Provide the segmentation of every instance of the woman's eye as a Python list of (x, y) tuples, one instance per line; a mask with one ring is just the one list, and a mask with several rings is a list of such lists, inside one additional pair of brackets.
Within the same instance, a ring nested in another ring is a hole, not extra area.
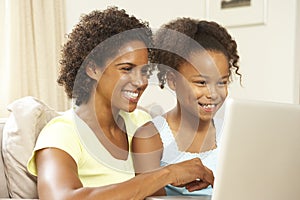
[(129, 72), (134, 68), (132, 67), (124, 67), (120, 69), (127, 72)]
[(195, 82), (197, 85), (204, 86), (206, 85), (206, 81), (197, 81)]

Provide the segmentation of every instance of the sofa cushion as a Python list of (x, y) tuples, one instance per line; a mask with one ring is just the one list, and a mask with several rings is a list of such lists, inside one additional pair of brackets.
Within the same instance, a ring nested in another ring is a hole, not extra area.
[(48, 121), (54, 117), (60, 114), (42, 102), (32, 97), (25, 97), (15, 101), (8, 106), (8, 110), (11, 112), (4, 127), (3, 134), (2, 148), (4, 163), (4, 171), (7, 178), (8, 190), (10, 197), (15, 198), (36, 198), (38, 197), (36, 185), (36, 177), (32, 176), (27, 170), (27, 161), (31, 154), (35, 144), (38, 134)]

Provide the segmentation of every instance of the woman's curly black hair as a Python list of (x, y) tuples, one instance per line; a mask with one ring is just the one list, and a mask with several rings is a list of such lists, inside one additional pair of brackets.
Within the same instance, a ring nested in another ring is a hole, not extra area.
[(156, 63), (159, 71), (157, 75), (159, 80), (160, 87), (163, 88), (166, 81), (166, 74), (169, 67), (177, 70), (180, 65), (185, 62), (188, 62), (187, 59), (191, 53), (202, 49), (221, 52), (227, 57), (229, 64), (229, 74), (232, 79), (232, 71), (240, 77), (240, 82), (242, 76), (239, 72), (239, 56), (237, 52), (237, 45), (234, 39), (230, 35), (225, 28), (216, 23), (203, 20), (199, 20), (188, 18), (179, 18), (168, 23), (164, 25), (158, 30), (154, 36), (154, 41), (155, 49), (153, 53), (153, 58), (152, 62)]
[[(96, 81), (87, 75), (85, 69), (92, 60), (98, 67), (103, 67), (108, 59), (116, 56), (120, 47), (130, 41), (137, 40), (144, 42), (147, 47), (153, 46), (152, 36), (152, 32), (149, 26), (148, 22), (144, 22), (133, 16), (129, 16), (123, 9), (119, 9), (116, 7), (110, 7), (102, 11), (96, 10), (86, 15), (82, 15), (79, 22), (68, 36), (68, 40), (63, 47), (62, 52), (62, 57), (60, 61), (61, 67), (59, 76), (57, 82), (64, 87), (65, 91), (69, 98), (76, 99), (75, 104), (78, 105), (85, 103), (90, 99), (92, 89)], [(151, 57), (151, 49), (148, 47), (149, 57)]]

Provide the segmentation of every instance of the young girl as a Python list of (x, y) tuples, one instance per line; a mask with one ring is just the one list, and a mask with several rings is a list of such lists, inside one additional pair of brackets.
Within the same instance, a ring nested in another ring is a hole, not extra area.
[[(135, 153), (134, 160), (135, 169), (137, 174), (147, 171), (151, 171), (160, 167), (179, 162), (193, 158), (200, 158), (205, 166), (215, 172), (218, 149), (221, 134), (220, 133), (221, 124), (220, 120), (214, 118), (216, 112), (220, 109), (226, 98), (228, 93), (227, 88), (233, 73), (240, 76), (238, 63), (239, 57), (237, 53), (237, 47), (236, 43), (224, 28), (214, 22), (202, 21), (186, 18), (180, 18), (165, 25), (157, 32), (154, 38), (156, 50), (154, 56), (155, 61), (158, 65), (159, 72), (158, 76), (161, 88), (167, 83), (170, 89), (175, 91), (177, 98), (177, 105), (163, 116), (159, 116), (155, 118), (150, 122), (138, 129), (134, 137), (132, 147)], [(168, 185), (166, 188), (168, 195), (179, 194), (211, 194), (211, 189), (190, 193), (196, 185), (204, 185), (203, 180), (196, 180), (186, 186), (186, 189)], [(156, 194), (165, 194), (164, 189), (160, 189)]]
[(68, 97), (74, 99), (76, 106), (62, 115), (50, 121), (42, 131), (39, 136), (32, 156), (28, 163), (28, 170), (37, 177), (39, 199), (43, 200), (62, 199), (82, 200), (97, 199), (142, 199), (168, 184), (180, 185), (188, 183), (198, 178), (204, 178), (208, 184), (213, 184), (213, 176), (210, 170), (206, 169), (198, 158), (175, 165), (171, 165), (151, 173), (134, 176), (132, 161), (129, 149), (131, 142), (130, 132), (134, 130), (133, 125), (138, 125), (135, 121), (141, 122), (147, 119), (140, 111), (132, 118), (127, 116), (126, 112), (134, 112), (137, 106), (138, 101), (147, 86), (150, 69), (148, 65), (149, 49), (152, 45), (152, 33), (147, 23), (142, 22), (134, 17), (127, 14), (123, 11), (113, 7), (103, 11), (95, 11), (83, 16), (70, 35), (62, 51), (61, 69), (58, 82), (64, 86)]

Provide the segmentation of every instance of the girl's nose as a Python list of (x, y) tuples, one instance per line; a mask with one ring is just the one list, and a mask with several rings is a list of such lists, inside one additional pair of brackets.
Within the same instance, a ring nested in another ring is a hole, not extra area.
[(218, 95), (216, 88), (212, 86), (211, 87), (207, 86), (207, 95), (206, 93), (207, 98), (211, 99), (215, 99), (219, 96)]

